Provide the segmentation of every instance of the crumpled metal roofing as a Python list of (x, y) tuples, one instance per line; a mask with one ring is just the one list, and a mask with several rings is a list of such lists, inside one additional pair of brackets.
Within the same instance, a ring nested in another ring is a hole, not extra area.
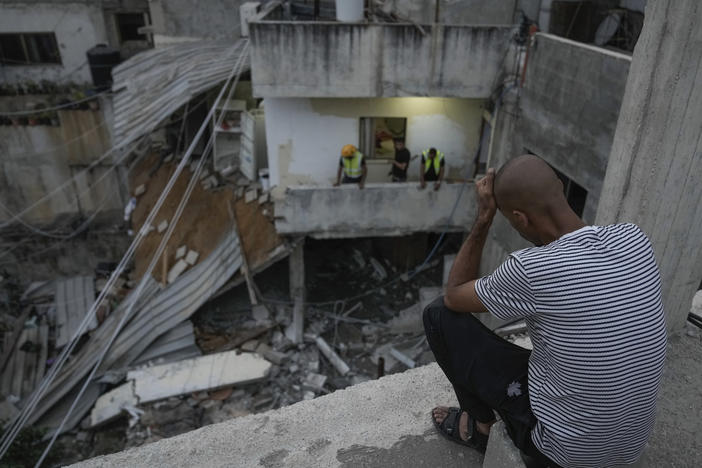
[[(163, 288), (150, 276), (147, 283), (134, 308), (134, 315), (120, 332), (107, 354), (98, 374), (113, 369), (126, 369), (152, 343), (161, 335), (187, 319), (239, 270), (242, 261), (238, 237), (234, 231), (230, 231), (222, 239), (216, 249), (205, 258), (180, 276), (171, 284)], [(76, 395), (72, 391), (80, 384), (96, 362), (99, 354), (111, 336), (129, 305), (135, 298), (133, 293), (126, 297), (117, 309), (111, 313), (103, 324), (95, 330), (83, 347), (62, 369), (38, 404), (29, 421), (32, 425), (66, 396), (72, 399)], [(99, 395), (95, 395), (93, 401), (87, 406), (81, 400), (81, 408), (89, 408)], [(39, 425), (44, 426), (48, 422), (41, 420)], [(90, 397), (84, 395), (82, 400)], [(71, 426), (63, 429), (70, 430)]]
[[(181, 106), (199, 94), (213, 87), (226, 79), (244, 49), (246, 39), (241, 39), (235, 42), (223, 41), (200, 41), (181, 43), (142, 52), (121, 63), (112, 70), (113, 82), (112, 89), (115, 94), (113, 99), (114, 117), (113, 131), (114, 141), (118, 146), (125, 145), (153, 130)], [(242, 71), (250, 70), (250, 61), (248, 56), (242, 66)]]

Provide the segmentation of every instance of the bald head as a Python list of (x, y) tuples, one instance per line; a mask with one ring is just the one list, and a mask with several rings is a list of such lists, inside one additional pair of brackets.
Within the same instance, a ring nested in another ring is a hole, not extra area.
[(532, 155), (521, 155), (504, 164), (497, 173), (494, 182), (494, 193), (498, 207), (503, 211), (516, 210), (533, 215), (551, 214), (558, 210), (569, 209), (563, 191), (563, 187), (561, 181), (551, 167), (539, 157)]

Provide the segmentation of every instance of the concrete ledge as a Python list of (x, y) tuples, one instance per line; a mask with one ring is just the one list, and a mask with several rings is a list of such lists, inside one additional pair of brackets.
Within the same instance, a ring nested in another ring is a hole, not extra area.
[(474, 186), (471, 182), (461, 189), (463, 184), (457, 183), (451, 184), (443, 183), (439, 191), (432, 190), (430, 184), (423, 190), (419, 190), (417, 183), (380, 183), (368, 184), (361, 191), (355, 183), (337, 187), (299, 186), (286, 189), (284, 198), (275, 202), (276, 228), (280, 234), (304, 234), (321, 238), (403, 235), (409, 232), (427, 232), (445, 229), (454, 205), (460, 193), (461, 199), (449, 226), (449, 230), (462, 231), (473, 219), (476, 207)]
[(85, 461), (73, 466), (86, 467), (186, 467), (197, 466), (220, 467), (268, 467), (291, 466), (320, 467), (340, 466), (345, 467), (437, 466), (448, 467), (481, 467), (483, 457), (476, 451), (447, 441), (436, 433), (430, 418), (430, 409), (438, 404), (455, 405), (455, 398), (450, 385), (436, 363), (423, 367), (371, 381), (316, 399), (302, 402), (274, 411), (235, 419), (134, 449)]

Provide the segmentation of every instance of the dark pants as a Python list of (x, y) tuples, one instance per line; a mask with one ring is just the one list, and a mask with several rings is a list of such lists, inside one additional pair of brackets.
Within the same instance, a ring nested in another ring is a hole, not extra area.
[(536, 425), (536, 419), (531, 410), (528, 393), (528, 365), (530, 351), (508, 342), (496, 335), (471, 314), (453, 312), (444, 306), (442, 297), (425, 308), (423, 317), (426, 336), (437, 362), (453, 386), (461, 409), (465, 411), (478, 422), (489, 423), (495, 420), (495, 411), (499, 414), (511, 439), (522, 453), (536, 460), (527, 460), (530, 466), (558, 466), (538, 451), (531, 440), (531, 429)]
[(344, 174), (342, 181), (343, 184), (350, 184), (354, 183), (356, 184), (360, 183), (362, 177), (353, 178), (348, 176)]

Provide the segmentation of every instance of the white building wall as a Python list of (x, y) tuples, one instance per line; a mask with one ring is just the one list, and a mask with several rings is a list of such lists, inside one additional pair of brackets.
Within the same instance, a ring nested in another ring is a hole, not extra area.
[(0, 82), (16, 84), (31, 80), (35, 82), (46, 80), (61, 84), (71, 82), (82, 83), (91, 82), (90, 70), (87, 61), (86, 51), (99, 43), (108, 43), (104, 18), (99, 2), (53, 3), (0, 3), (0, 33), (43, 32), (54, 32), (61, 56), (62, 64), (15, 66), (0, 65)]
[[(332, 99), (287, 98), (269, 98), (265, 100), (266, 133), (271, 184), (282, 188), (298, 185), (310, 185), (327, 186), (335, 182), (338, 167), (341, 147), (346, 144), (359, 145), (360, 133), (360, 117), (407, 117), (406, 145), (413, 156), (430, 147), (435, 147), (445, 153), (448, 177), (460, 178), (472, 175), (473, 159), (478, 144), (482, 113), (482, 101), (469, 99), (408, 97), (404, 98)], [(389, 181), (390, 162), (386, 160), (368, 160), (368, 183)], [(418, 180), (419, 159), (415, 159), (409, 166), (409, 180)]]

